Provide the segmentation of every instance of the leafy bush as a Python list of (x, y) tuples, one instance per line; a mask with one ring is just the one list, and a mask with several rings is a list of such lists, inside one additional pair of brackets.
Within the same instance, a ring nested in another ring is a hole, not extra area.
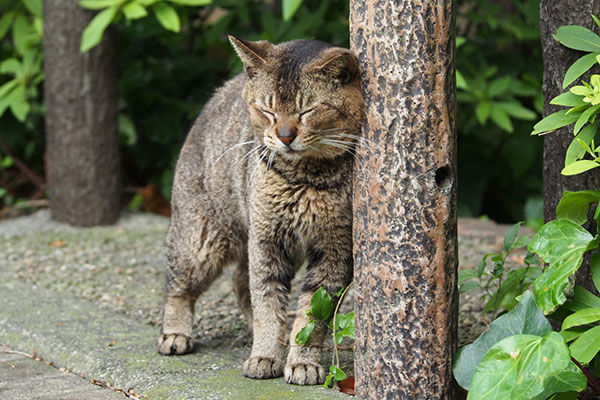
[[(593, 365), (597, 376), (600, 368), (600, 298), (579, 286), (573, 287), (572, 278), (581, 265), (585, 254), (591, 252), (590, 265), (594, 285), (600, 292), (600, 235), (593, 234), (582, 226), (588, 222), (588, 215), (592, 206), (597, 207), (593, 217), (596, 233), (600, 224), (600, 191), (587, 190), (576, 192), (565, 191), (556, 209), (557, 219), (544, 224), (527, 244), (530, 253), (535, 253), (547, 265), (526, 280), (531, 265), (509, 273), (522, 277), (518, 284), (512, 283), (508, 291), (498, 284), (493, 307), (504, 306), (508, 312), (495, 320), (479, 339), (459, 351), (455, 358), (454, 375), (461, 386), (469, 391), (468, 398), (504, 399), (508, 396), (514, 399), (575, 399), (589, 384), (596, 393), (600, 395), (600, 387), (585, 366)], [(571, 107), (550, 115), (534, 126), (533, 134), (549, 133), (561, 127), (574, 124), (575, 136), (567, 153), (563, 175), (575, 175), (600, 166), (594, 141), (597, 130), (596, 118), (600, 110), (600, 76), (592, 75), (590, 84), (583, 82), (553, 99), (551, 103)], [(600, 61), (600, 37), (582, 26), (567, 26), (558, 29), (555, 39), (569, 48), (589, 52), (574, 63), (566, 73), (563, 86), (567, 87)], [(526, 244), (527, 238), (516, 240), (519, 223), (507, 232), (503, 252), (492, 256), (495, 263), (492, 277), (501, 281), (504, 272), (504, 254), (519, 244)], [(464, 273), (461, 279), (461, 290), (484, 285), (473, 278), (481, 277), (488, 254), (476, 272)], [(560, 333), (553, 332), (546, 316), (562, 324)], [(526, 283), (531, 285), (531, 292), (522, 290)]]

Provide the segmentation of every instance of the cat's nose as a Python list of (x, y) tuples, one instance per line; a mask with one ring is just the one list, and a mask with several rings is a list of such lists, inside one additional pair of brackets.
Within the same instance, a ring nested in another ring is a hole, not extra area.
[(280, 141), (287, 146), (289, 146), (297, 136), (297, 128), (288, 124), (281, 124), (277, 131), (277, 136)]

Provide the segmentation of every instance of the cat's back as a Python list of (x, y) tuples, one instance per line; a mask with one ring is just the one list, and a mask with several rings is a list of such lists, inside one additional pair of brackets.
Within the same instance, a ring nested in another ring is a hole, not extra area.
[(237, 187), (241, 185), (245, 174), (247, 160), (242, 160), (243, 155), (251, 148), (252, 142), (239, 146), (240, 144), (254, 140), (253, 132), (249, 122), (248, 112), (241, 94), (247, 77), (243, 73), (226, 82), (222, 87), (218, 89), (206, 105), (192, 127), (181, 151), (177, 164), (172, 197), (174, 212), (178, 211), (177, 206), (183, 202), (196, 201), (200, 198), (204, 198), (206, 209), (218, 214), (229, 211), (239, 203), (239, 191)]

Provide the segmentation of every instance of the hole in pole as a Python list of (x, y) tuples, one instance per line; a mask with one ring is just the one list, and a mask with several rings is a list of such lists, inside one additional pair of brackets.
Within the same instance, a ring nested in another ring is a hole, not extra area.
[(452, 177), (451, 170), (449, 166), (444, 166), (437, 169), (435, 173), (435, 181), (438, 188), (443, 189), (447, 189), (451, 186), (452, 182)]

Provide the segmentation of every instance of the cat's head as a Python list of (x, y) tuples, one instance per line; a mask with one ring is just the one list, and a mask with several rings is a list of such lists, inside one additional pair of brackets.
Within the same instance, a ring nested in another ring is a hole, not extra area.
[(230, 36), (230, 40), (243, 63), (247, 79), (242, 95), (247, 104), (251, 123), (259, 138), (267, 148), (290, 159), (305, 157), (332, 158), (348, 152), (352, 152), (360, 134), (364, 112), (364, 103), (361, 90), (357, 59), (350, 50), (332, 46), (324, 42), (309, 40), (297, 40), (274, 45), (266, 41), (249, 42)]

